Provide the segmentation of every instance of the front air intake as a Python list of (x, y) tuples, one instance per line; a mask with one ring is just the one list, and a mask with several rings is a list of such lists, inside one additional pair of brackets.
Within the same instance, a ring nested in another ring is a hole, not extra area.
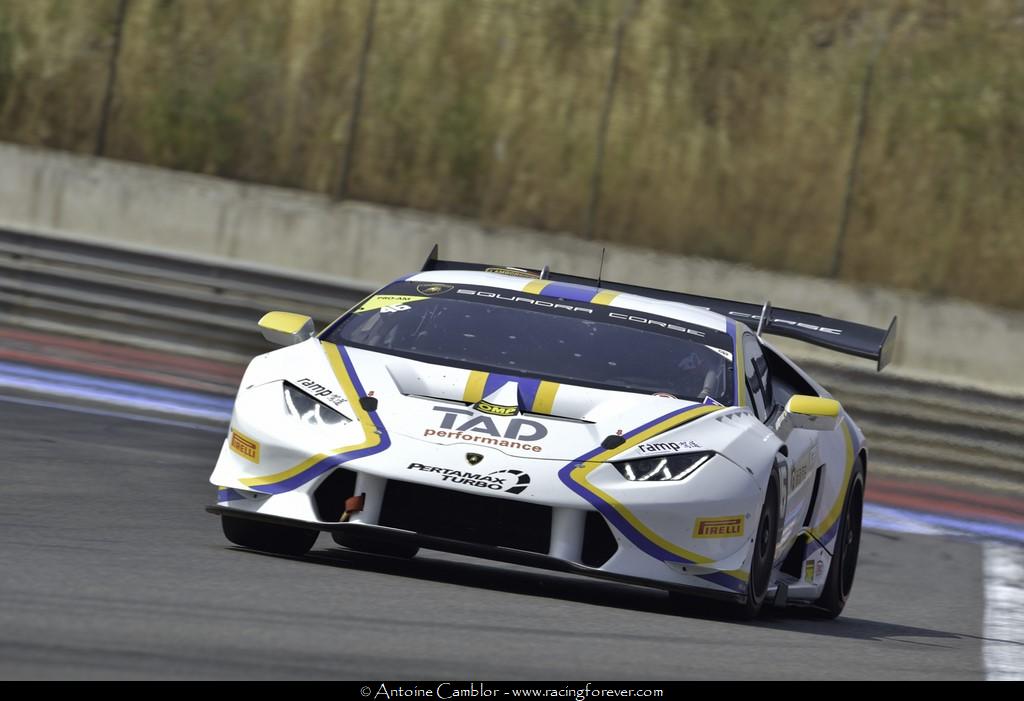
[(527, 503), (522, 501), (471, 494), (394, 480), (388, 480), (378, 525), (406, 530), (426, 535), (488, 546), (496, 546), (546, 554), (549, 548), (552, 514), (551, 507)]

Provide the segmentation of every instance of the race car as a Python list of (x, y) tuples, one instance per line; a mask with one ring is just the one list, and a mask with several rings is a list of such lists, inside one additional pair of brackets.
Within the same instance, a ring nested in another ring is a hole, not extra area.
[(660, 588), (691, 602), (694, 595), (729, 602), (741, 616), (755, 616), (764, 605), (806, 605), (831, 618), (840, 614), (851, 590), (857, 563), (868, 455), (864, 434), (829, 393), (763, 337), (774, 333), (876, 361), (879, 371), (891, 359), (897, 321), (882, 329), (796, 311), (523, 268), (440, 260), (435, 246), (421, 271), (394, 281), (364, 299), (317, 334), (309, 317), (275, 310), (259, 321), (265, 338), (284, 347), (252, 359), (241, 382), (229, 429), (210, 481), (217, 489), (216, 504), (206, 510), (220, 516), (226, 539), (245, 548), (296, 556), (309, 552), (321, 531), (346, 548), (393, 557), (412, 557), (425, 548)]

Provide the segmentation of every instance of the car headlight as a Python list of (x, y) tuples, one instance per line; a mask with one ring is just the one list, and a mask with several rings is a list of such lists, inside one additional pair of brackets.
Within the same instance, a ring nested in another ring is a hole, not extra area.
[(629, 481), (649, 481), (656, 482), (681, 480), (692, 473), (711, 458), (715, 454), (708, 452), (695, 452), (642, 458), (612, 463), (621, 475)]
[(283, 382), (283, 396), (286, 413), (304, 423), (315, 426), (345, 424), (352, 420), (336, 410), (317, 400), (288, 383)]

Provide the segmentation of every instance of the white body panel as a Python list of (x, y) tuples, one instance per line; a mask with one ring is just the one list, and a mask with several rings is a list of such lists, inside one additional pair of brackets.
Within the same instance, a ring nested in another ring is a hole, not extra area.
[[(354, 495), (364, 494), (363, 509), (348, 516), (351, 523), (378, 525), (390, 480), (551, 508), (550, 545), (544, 555), (580, 564), (588, 512), (601, 515), (618, 547), (595, 572), (739, 595), (745, 591), (754, 534), (773, 467), (780, 468), (780, 527), (773, 583), (786, 582), (790, 599), (814, 600), (824, 584), (840, 511), (854, 460), (863, 447), (864, 437), (845, 413), (834, 432), (794, 430), (783, 443), (744, 401), (733, 407), (707, 406), (669, 397), (549, 383), (544, 414), (522, 411), (506, 417), (484, 413), (465, 400), (481, 372), (356, 348), (343, 348), (314, 339), (254, 358), (242, 380), (229, 432), (210, 480), (220, 488), (219, 506), (318, 524), (322, 522), (314, 494), (337, 468), (356, 472)], [(691, 452), (712, 452), (714, 456), (680, 481), (627, 481), (610, 462)], [(645, 312), (740, 335), (744, 326), (702, 309), (624, 294), (603, 303), (629, 311)], [(409, 280), (521, 291), (535, 280), (498, 274), (456, 271), (415, 275)], [(285, 382), (351, 419), (347, 423), (311, 425), (288, 412), (283, 396)], [(780, 567), (795, 544), (805, 552), (797, 553), (798, 569), (787, 574)], [(502, 386), (492, 397), (515, 396), (515, 387)], [(603, 447), (602, 443), (617, 435), (622, 445)], [(828, 394), (803, 375), (824, 397)]]

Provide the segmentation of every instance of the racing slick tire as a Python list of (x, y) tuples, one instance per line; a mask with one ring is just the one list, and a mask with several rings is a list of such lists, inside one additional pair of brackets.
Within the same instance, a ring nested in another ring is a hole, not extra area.
[(244, 547), (276, 554), (296, 556), (304, 554), (310, 550), (319, 535), (319, 531), (266, 523), (244, 518), (222, 515), (221, 518), (224, 535), (232, 543)]
[(737, 603), (731, 603), (712, 601), (698, 601), (680, 592), (669, 592), (670, 598), (676, 611), (685, 615), (692, 614), (700, 615), (707, 614), (728, 619), (748, 620), (757, 616), (766, 598), (774, 561), (778, 532), (779, 510), (779, 474), (773, 470), (766, 492), (765, 502), (762, 508), (752, 552), (748, 583), (744, 601)]
[(861, 461), (858, 457), (854, 463), (853, 470), (847, 492), (834, 552), (822, 594), (816, 601), (814, 611), (820, 618), (833, 619), (839, 616), (843, 609), (851, 591), (857, 564), (862, 527), (862, 520), (865, 483), (864, 469)]
[(419, 547), (410, 544), (373, 539), (348, 533), (331, 533), (332, 537), (337, 544), (350, 549), (366, 553), (408, 559), (413, 557), (419, 552)]
[(764, 504), (762, 508), (751, 554), (751, 561), (745, 601), (740, 603), (736, 612), (741, 618), (752, 619), (758, 615), (766, 598), (775, 556), (779, 524), (779, 481), (778, 474), (774, 469), (769, 480)]

